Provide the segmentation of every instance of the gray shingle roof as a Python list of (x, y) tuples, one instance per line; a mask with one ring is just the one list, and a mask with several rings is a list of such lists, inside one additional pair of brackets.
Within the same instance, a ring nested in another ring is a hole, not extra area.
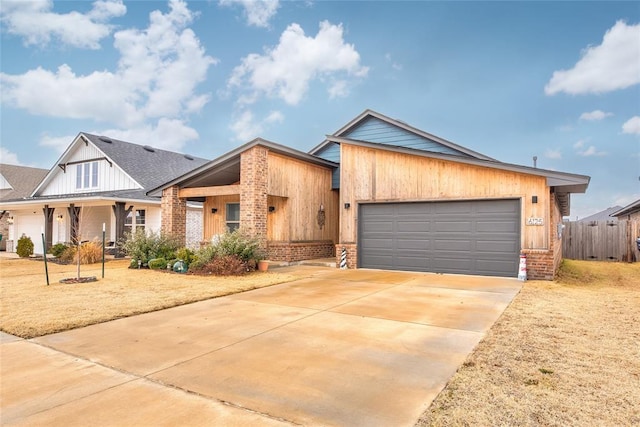
[(9, 183), (13, 189), (6, 189), (0, 190), (0, 200), (4, 201), (9, 200), (18, 199), (29, 196), (38, 184), (42, 181), (49, 171), (45, 169), (5, 164), (0, 164), (0, 172)]
[(148, 191), (176, 178), (208, 162), (206, 159), (136, 144), (115, 139), (84, 133), (82, 133), (121, 168)]

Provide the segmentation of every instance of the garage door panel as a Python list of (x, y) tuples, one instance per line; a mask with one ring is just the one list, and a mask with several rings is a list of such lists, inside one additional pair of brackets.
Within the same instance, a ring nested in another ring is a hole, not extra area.
[(475, 249), (475, 242), (469, 241), (467, 235), (467, 239), (453, 240), (435, 240), (433, 245), (434, 249), (438, 250), (447, 251), (464, 251), (468, 252)]
[(476, 229), (478, 232), (495, 233), (517, 233), (519, 229), (516, 229), (517, 225), (505, 218), (505, 219), (498, 221), (486, 221), (480, 220), (476, 221)]
[(469, 204), (463, 203), (449, 203), (443, 202), (441, 203), (435, 202), (430, 205), (433, 207), (433, 211), (436, 215), (440, 215), (444, 214), (446, 215), (461, 214), (469, 214), (472, 212), (472, 208)]
[(472, 224), (467, 221), (436, 221), (433, 226), (433, 231), (437, 232), (441, 232), (445, 233), (454, 232), (462, 233), (463, 232), (467, 233), (471, 232), (472, 228)]
[(403, 221), (397, 222), (397, 232), (429, 232), (431, 228), (429, 222), (423, 220), (421, 221), (414, 220), (410, 221)]
[(493, 275), (513, 277), (517, 275), (520, 243), (520, 200), (493, 200), (481, 201), (402, 203), (361, 205), (359, 224), (359, 263), (361, 267), (451, 273)]

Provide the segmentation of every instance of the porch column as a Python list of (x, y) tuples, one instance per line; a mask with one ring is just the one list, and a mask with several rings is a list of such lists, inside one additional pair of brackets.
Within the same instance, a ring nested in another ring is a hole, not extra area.
[(179, 186), (173, 186), (163, 190), (161, 205), (161, 233), (165, 235), (172, 236), (177, 239), (183, 247), (186, 243), (186, 199), (179, 198)]
[(73, 203), (67, 208), (69, 213), (70, 223), (70, 240), (72, 244), (77, 245), (79, 240), (80, 222), (80, 215), (81, 207), (76, 207)]
[[(118, 247), (118, 243), (124, 239), (125, 222), (128, 215), (134, 206), (130, 206), (128, 209), (125, 207), (126, 203), (124, 202), (115, 202), (112, 208), (115, 219), (115, 235), (116, 247)], [(123, 256), (117, 248), (115, 256), (119, 258)]]
[(267, 245), (267, 215), (268, 205), (267, 201), (268, 181), (268, 149), (258, 145), (246, 151), (241, 154), (240, 189), (240, 226), (251, 234), (259, 239), (262, 249), (266, 251)]
[(52, 243), (53, 220), (55, 208), (50, 208), (46, 204), (43, 209), (45, 220), (45, 225), (44, 229), (45, 233), (45, 237), (46, 247), (42, 249), (45, 254), (47, 253), (47, 248), (51, 248)]

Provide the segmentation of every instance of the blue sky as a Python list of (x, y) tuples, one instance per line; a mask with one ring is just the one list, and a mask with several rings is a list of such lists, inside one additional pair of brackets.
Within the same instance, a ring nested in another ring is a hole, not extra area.
[(80, 130), (212, 159), (258, 136), (307, 152), (367, 107), (504, 162), (531, 165), (533, 156), (538, 156), (538, 167), (592, 176), (586, 195), (573, 195), (571, 217), (583, 217), (615, 205), (625, 205), (640, 198), (640, 7), (637, 2), (461, 2), (310, 1), (300, 2), (231, 0), (215, 1), (1, 1), (0, 6), (1, 40), (1, 123), (0, 157), (2, 162), (50, 168)]

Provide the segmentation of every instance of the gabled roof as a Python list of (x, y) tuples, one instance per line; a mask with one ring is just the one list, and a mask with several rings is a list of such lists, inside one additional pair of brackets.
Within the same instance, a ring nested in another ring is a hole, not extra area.
[(209, 160), (179, 153), (136, 144), (107, 137), (82, 132), (78, 135), (49, 172), (44, 180), (32, 193), (32, 197), (35, 197), (40, 189), (44, 188), (53, 177), (58, 167), (64, 164), (73, 152), (73, 148), (79, 144), (93, 144), (104, 154), (108, 161), (113, 162), (143, 188), (138, 193), (138, 197), (147, 198), (146, 194), (148, 190), (156, 187), (167, 181), (183, 174), (206, 163)]
[(640, 211), (640, 199), (638, 199), (630, 204), (618, 210), (611, 213), (610, 216), (614, 217), (618, 217), (624, 215), (630, 214), (635, 212)]
[(29, 196), (34, 189), (44, 178), (49, 171), (45, 169), (5, 164), (0, 164), (0, 173), (12, 188), (0, 189), (0, 200), (4, 201), (7, 200), (18, 199)]
[[(331, 135), (335, 137), (345, 137), (364, 140), (357, 132), (357, 128), (365, 125), (369, 122), (377, 122), (380, 124), (386, 124), (396, 128), (401, 133), (394, 138), (387, 135), (377, 135), (370, 133), (371, 138), (366, 138), (366, 141), (380, 144), (396, 146), (403, 146), (409, 148), (417, 148), (420, 146), (415, 141), (422, 141), (424, 146), (423, 151), (429, 151), (442, 152), (481, 159), (488, 160), (494, 160), (492, 158), (416, 128), (402, 121), (394, 119), (369, 109), (367, 109), (340, 129)], [(309, 153), (316, 155), (335, 142), (326, 138), (322, 143), (310, 150)]]
[(578, 220), (578, 222), (602, 221), (616, 221), (616, 218), (611, 217), (611, 214), (621, 209), (621, 206), (614, 206), (586, 217)]
[(163, 189), (176, 185), (188, 187), (229, 185), (240, 180), (240, 157), (241, 153), (255, 146), (259, 145), (269, 149), (269, 151), (328, 168), (338, 168), (337, 164), (303, 152), (260, 138), (257, 138), (197, 168), (163, 184), (146, 193), (151, 196), (161, 196)]

